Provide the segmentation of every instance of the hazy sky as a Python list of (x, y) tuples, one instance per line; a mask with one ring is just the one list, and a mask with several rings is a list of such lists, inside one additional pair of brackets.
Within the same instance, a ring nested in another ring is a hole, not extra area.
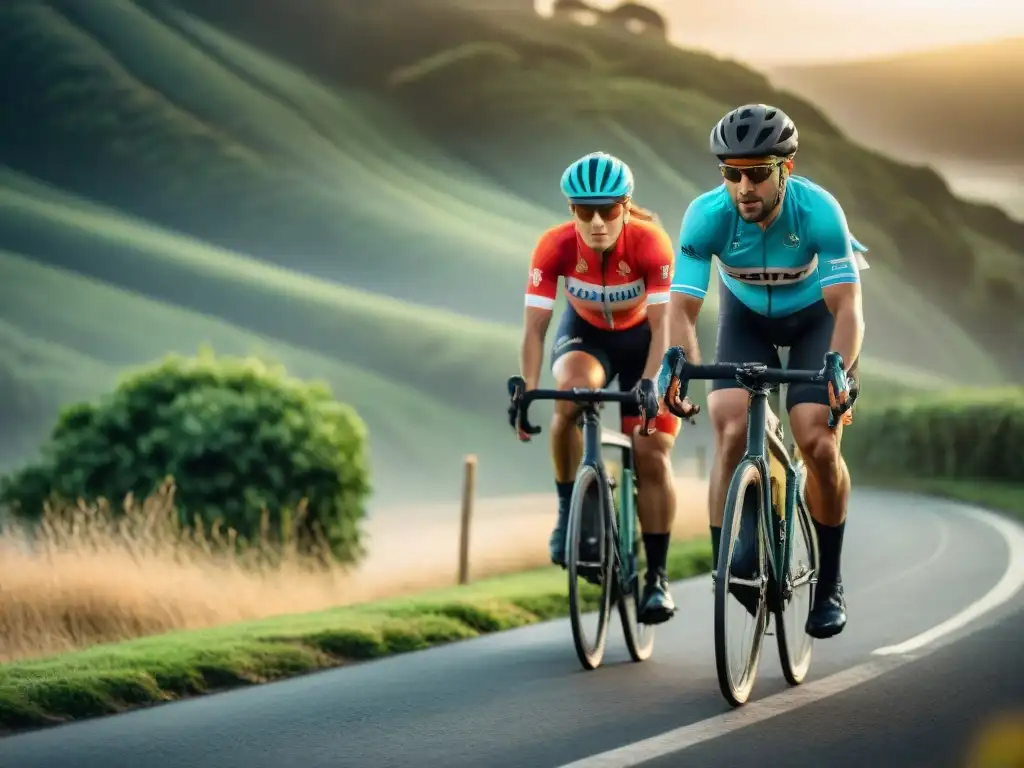
[[(1024, 0), (854, 0), (848, 3), (837, 0), (640, 0), (662, 12), (671, 23), (671, 39), (684, 46), (702, 48), (753, 64), (765, 64), (863, 58), (1024, 34)], [(621, 0), (586, 0), (601, 9), (615, 7)], [(539, 12), (548, 14), (554, 0), (536, 0)]]

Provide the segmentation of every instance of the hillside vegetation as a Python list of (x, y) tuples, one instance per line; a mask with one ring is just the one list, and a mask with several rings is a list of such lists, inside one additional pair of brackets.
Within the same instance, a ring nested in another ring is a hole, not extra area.
[[(481, 491), (550, 486), (545, 449), (517, 445), (504, 424), (503, 382), (515, 369), (526, 261), (540, 232), (566, 215), (556, 182), (565, 163), (598, 146), (620, 154), (636, 167), (640, 202), (658, 211), (673, 237), (688, 200), (721, 180), (705, 148), (708, 129), (727, 107), (750, 100), (773, 101), (793, 114), (805, 139), (797, 170), (828, 187), (842, 201), (857, 237), (871, 248), (865, 283), (870, 328), (864, 369), (883, 390), (957, 382), (997, 384), (1015, 370), (1001, 355), (1022, 328), (1016, 309), (1024, 292), (1024, 230), (994, 209), (959, 202), (933, 172), (902, 166), (848, 142), (813, 106), (772, 90), (764, 78), (732, 63), (620, 35), (614, 48), (605, 44), (612, 33), (510, 11), (487, 13), (453, 0), (384, 0), (358, 5), (307, 0), (114, 0), (102, 3), (18, 0), (0, 6), (0, 66), (19, 73), (0, 119), (0, 333), (5, 341), (0, 369), (15, 430), (3, 449), (8, 464), (38, 444), (60, 404), (108, 390), (120, 371), (172, 351), (189, 353), (207, 341), (221, 354), (259, 352), (285, 364), (293, 375), (324, 378), (368, 423), (377, 498), (457, 492), (462, 453), (481, 454)], [(709, 350), (715, 333), (712, 297), (700, 330)]]

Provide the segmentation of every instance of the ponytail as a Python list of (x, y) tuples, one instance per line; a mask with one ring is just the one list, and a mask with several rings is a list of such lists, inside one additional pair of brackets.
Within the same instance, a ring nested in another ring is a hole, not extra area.
[(658, 226), (661, 226), (660, 218), (654, 212), (639, 206), (630, 200), (627, 205), (629, 213), (632, 218), (636, 218), (640, 220), (650, 222)]

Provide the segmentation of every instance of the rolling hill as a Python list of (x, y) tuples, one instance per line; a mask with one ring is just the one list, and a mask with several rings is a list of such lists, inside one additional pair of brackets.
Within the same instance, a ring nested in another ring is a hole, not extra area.
[[(220, 353), (261, 353), (285, 364), (294, 375), (322, 377), (370, 426), (376, 500), (456, 494), (462, 453), (480, 454), (482, 492), (549, 487), (546, 448), (517, 446), (504, 423), (503, 382), (516, 368), (524, 270), (537, 235), (565, 215), (556, 180), (566, 162), (597, 146), (622, 154), (636, 167), (639, 202), (656, 210), (674, 234), (688, 200), (720, 181), (704, 147), (708, 128), (729, 105), (753, 99), (778, 102), (797, 119), (806, 142), (799, 169), (837, 194), (859, 239), (871, 248), (865, 282), (869, 332), (864, 369), (878, 395), (905, 387), (1002, 382), (1021, 362), (1002, 355), (1022, 328), (1014, 307), (1024, 292), (1024, 230), (994, 209), (958, 201), (933, 172), (903, 166), (847, 141), (813, 106), (772, 90), (764, 78), (734, 63), (623, 37), (610, 49), (607, 30), (586, 29), (509, 9), (487, 12), (454, 0), (382, 0), (364, 5), (298, 0), (114, 0), (102, 3), (20, 0), (0, 6), (0, 65), (19, 74), (0, 125), (0, 332), (5, 340), (0, 369), (14, 433), (2, 451), (7, 464), (23, 459), (42, 438), (60, 404), (101, 393), (128, 367), (209, 342)], [(708, 349), (715, 332), (712, 298), (700, 327)]]
[(1024, 124), (1024, 36), (996, 41), (943, 48), (932, 51), (854, 62), (808, 66), (769, 67), (765, 70), (774, 85), (791, 90), (816, 103), (855, 140), (913, 162), (926, 163), (951, 172), (954, 189), (963, 186), (956, 176), (989, 178), (991, 199), (1024, 221), (1024, 149), (1019, 140), (1019, 126)]

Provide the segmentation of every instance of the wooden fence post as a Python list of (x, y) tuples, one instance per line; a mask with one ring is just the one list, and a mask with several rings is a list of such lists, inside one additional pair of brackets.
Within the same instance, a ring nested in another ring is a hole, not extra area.
[(474, 454), (466, 455), (464, 469), (464, 478), (461, 502), (461, 513), (459, 559), (458, 582), (461, 586), (469, 583), (469, 552), (470, 530), (474, 501), (477, 458)]

